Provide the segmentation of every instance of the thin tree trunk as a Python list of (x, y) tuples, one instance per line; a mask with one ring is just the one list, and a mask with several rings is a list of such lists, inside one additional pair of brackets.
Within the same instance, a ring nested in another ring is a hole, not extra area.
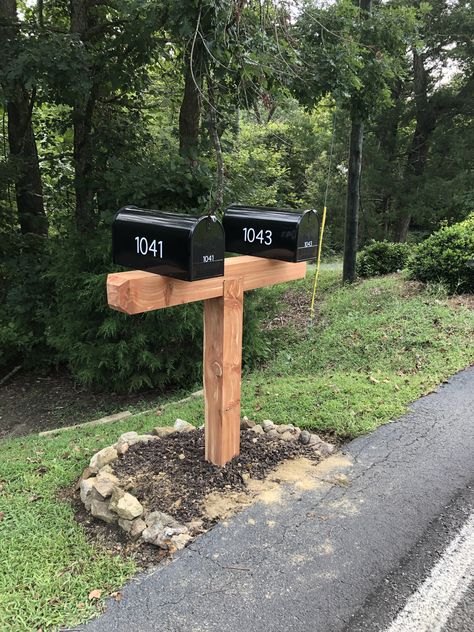
[[(411, 189), (416, 187), (424, 171), (427, 161), (429, 144), (429, 140), (436, 125), (436, 117), (433, 106), (428, 97), (428, 74), (424, 65), (424, 58), (414, 49), (413, 54), (413, 75), (414, 81), (413, 85), (415, 105), (416, 125), (407, 159), (405, 171), (405, 181)], [(398, 215), (395, 230), (395, 240), (401, 242), (406, 241), (411, 220), (410, 214), (404, 212), (402, 205), (403, 199), (399, 202)]]
[(348, 177), (346, 206), (344, 251), (343, 274), (343, 282), (347, 282), (351, 283), (355, 280), (356, 274), (356, 256), (358, 244), (358, 231), (360, 196), (360, 180), (362, 157), (362, 153), (364, 124), (361, 118), (352, 116), (349, 153)]
[(193, 166), (197, 164), (199, 137), (202, 102), (202, 75), (198, 65), (195, 61), (191, 62), (190, 56), (186, 57), (184, 92), (179, 115), (179, 149), (180, 155), (189, 160)]
[[(94, 83), (88, 93), (78, 96), (73, 106), (72, 118), (73, 122), (73, 148), (74, 170), (75, 206), (75, 221), (78, 229), (84, 231), (91, 227), (91, 216), (93, 209), (95, 191), (92, 180), (93, 169), (92, 134), (92, 123), (96, 102), (96, 87)], [(88, 10), (90, 5), (87, 0), (71, 0), (71, 32), (77, 35), (84, 42), (90, 25)]]
[[(2, 79), (2, 86), (6, 96), (8, 121), (8, 137), (10, 156), (14, 161), (16, 169), (15, 188), (19, 225), (23, 234), (30, 233), (47, 236), (48, 224), (44, 208), (42, 183), (36, 144), (32, 122), (32, 111), (34, 99), (34, 93), (30, 96), (21, 81), (16, 79), (12, 82), (8, 81), (4, 72)], [(19, 45), (19, 35), (16, 0), (0, 0), (0, 49), (4, 52), (7, 63), (14, 58)]]
[(214, 148), (216, 160), (216, 167), (215, 190), (214, 199), (210, 207), (210, 211), (214, 213), (222, 208), (224, 195), (225, 178), (225, 174), (222, 147), (217, 122), (217, 117), (212, 79), (209, 75), (207, 78), (208, 92), (208, 128), (211, 140)]
[[(351, 116), (351, 128), (348, 167), (348, 178), (346, 204), (343, 273), (343, 282), (352, 283), (356, 277), (356, 260), (358, 244), (358, 232), (360, 197), (360, 176), (361, 172), (364, 123), (362, 115), (353, 101)], [(360, 0), (359, 4), (362, 20), (371, 10), (372, 0)]]

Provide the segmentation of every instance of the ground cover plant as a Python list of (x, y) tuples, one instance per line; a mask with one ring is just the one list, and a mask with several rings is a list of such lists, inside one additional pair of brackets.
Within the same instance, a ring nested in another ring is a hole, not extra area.
[[(321, 280), (321, 293), (315, 322), (308, 327), (310, 278), (287, 286), (277, 286), (262, 290), (267, 300), (280, 303), (281, 320), (271, 318), (267, 323), (273, 342), (273, 357), (263, 367), (244, 375), (242, 413), (258, 422), (268, 418), (280, 423), (291, 423), (343, 438), (353, 437), (371, 430), (404, 412), (409, 402), (430, 391), (453, 373), (474, 361), (474, 313), (432, 293), (426, 288), (395, 275), (367, 280), (350, 287), (340, 287), (340, 271), (324, 271)], [(138, 570), (137, 561), (120, 557), (120, 550), (107, 550), (96, 542), (89, 541), (84, 530), (74, 519), (74, 510), (64, 499), (64, 488), (74, 483), (94, 452), (114, 442), (119, 434), (130, 430), (145, 432), (157, 425), (167, 425), (179, 416), (199, 426), (203, 420), (203, 401), (199, 398), (185, 403), (170, 405), (159, 412), (144, 413), (107, 426), (70, 430), (52, 437), (29, 436), (0, 442), (0, 630), (56, 629), (61, 625), (70, 626), (95, 614), (102, 608), (102, 598), (114, 592)]]

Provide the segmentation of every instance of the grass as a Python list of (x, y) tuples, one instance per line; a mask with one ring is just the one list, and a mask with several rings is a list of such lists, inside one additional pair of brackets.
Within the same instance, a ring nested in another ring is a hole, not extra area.
[[(272, 331), (272, 357), (263, 368), (245, 375), (243, 386), (242, 413), (258, 421), (268, 418), (278, 422), (287, 422), (348, 438), (367, 432), (403, 413), (410, 402), (427, 392), (455, 372), (474, 361), (474, 315), (471, 310), (450, 308), (449, 302), (428, 291), (417, 291), (397, 276), (374, 279), (346, 288), (338, 287), (338, 271), (324, 271), (321, 280), (322, 303), (315, 324), (308, 328), (303, 319), (298, 319), (298, 325)], [(87, 541), (82, 528), (74, 521), (72, 508), (59, 498), (60, 489), (75, 482), (93, 452), (113, 442), (121, 432), (129, 430), (146, 431), (157, 424), (166, 425), (178, 416), (197, 424), (203, 421), (202, 398), (168, 406), (162, 415), (142, 414), (107, 426), (77, 429), (47, 438), (33, 436), (0, 442), (0, 630), (44, 630), (73, 625), (97, 613), (102, 603), (88, 599), (89, 591), (100, 589), (105, 597), (120, 586), (137, 571), (134, 561), (126, 561)], [(269, 303), (282, 300), (286, 288), (276, 286), (265, 291)], [(310, 279), (291, 286), (291, 293), (308, 292)]]

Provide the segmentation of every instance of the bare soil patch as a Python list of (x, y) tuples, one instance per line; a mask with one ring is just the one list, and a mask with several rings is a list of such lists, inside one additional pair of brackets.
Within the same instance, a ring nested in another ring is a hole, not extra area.
[[(257, 499), (267, 503), (280, 502), (282, 493), (282, 483), (290, 483), (302, 490), (309, 488), (309, 471), (320, 461), (320, 455), (310, 446), (294, 441), (273, 440), (268, 436), (245, 430), (241, 430), (241, 453), (224, 467), (215, 466), (204, 459), (204, 429), (188, 432), (174, 433), (159, 440), (131, 445), (127, 452), (111, 464), (114, 474), (118, 477), (120, 486), (135, 496), (147, 511), (161, 511), (172, 516), (181, 523), (187, 525), (194, 536), (206, 531), (218, 521), (224, 519), (246, 507)], [(120, 554), (126, 557), (133, 557), (141, 567), (147, 567), (169, 557), (169, 553), (151, 545), (131, 541), (121, 529), (114, 525), (108, 525), (92, 517), (78, 500), (78, 490), (69, 489), (65, 495), (74, 504), (77, 520), (82, 523), (90, 538), (113, 554)]]
[(102, 416), (119, 412), (128, 408), (146, 408), (163, 399), (163, 394), (151, 391), (133, 395), (120, 395), (113, 393), (100, 393), (79, 385), (66, 372), (43, 376), (39, 376), (21, 371), (0, 387), (0, 439), (8, 437), (19, 436), (91, 420)]

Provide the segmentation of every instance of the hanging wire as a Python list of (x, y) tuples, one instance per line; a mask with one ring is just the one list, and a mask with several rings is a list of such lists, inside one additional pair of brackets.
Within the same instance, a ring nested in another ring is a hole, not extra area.
[(329, 157), (325, 190), (323, 212), (319, 237), (318, 251), (316, 269), (314, 279), (312, 296), (310, 308), (310, 316), (311, 322), (314, 318), (315, 309), (314, 309), (320, 271), (322, 246), (327, 212), (327, 202), (331, 173), (331, 169), (333, 153), (335, 133), (336, 113), (334, 111), (333, 118), (332, 133)]

